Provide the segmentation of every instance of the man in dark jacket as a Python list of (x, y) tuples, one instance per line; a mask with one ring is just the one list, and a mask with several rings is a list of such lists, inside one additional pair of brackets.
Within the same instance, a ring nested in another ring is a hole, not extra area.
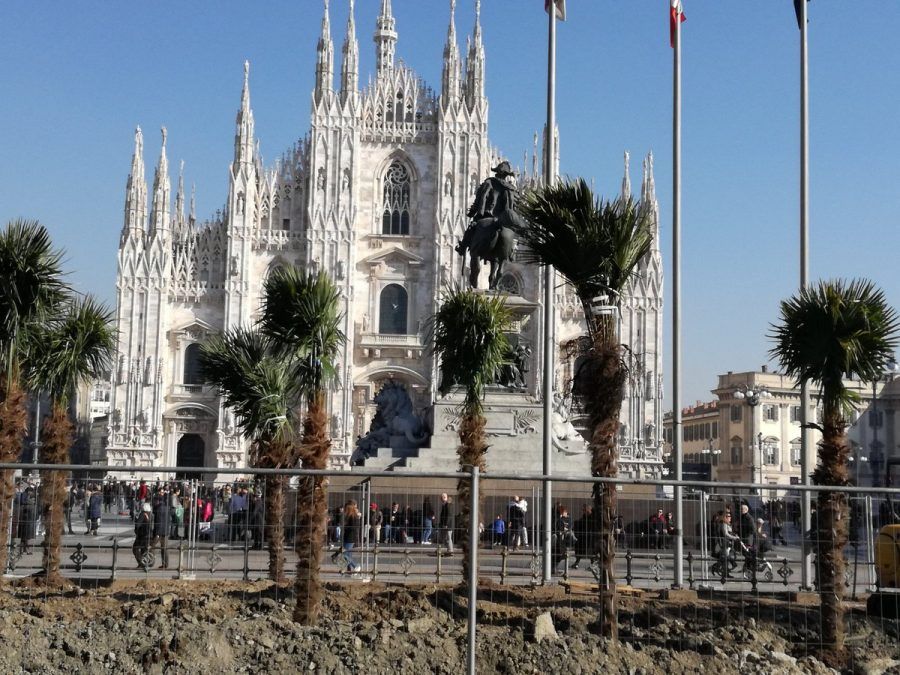
[(87, 509), (88, 517), (88, 530), (86, 533), (97, 537), (102, 511), (102, 494), (95, 485), (88, 499), (88, 505)]
[(447, 556), (453, 556), (453, 538), (454, 518), (451, 512), (451, 501), (447, 493), (441, 493), (441, 505), (438, 523), (442, 538), (439, 541), (447, 547)]
[(149, 502), (145, 502), (136, 520), (135, 527), (135, 537), (132, 550), (139, 569), (144, 569), (143, 559), (149, 550), (152, 527), (152, 507)]
[(171, 505), (169, 497), (161, 486), (152, 501), (153, 515), (153, 546), (159, 546), (161, 562), (160, 569), (167, 569), (169, 564), (168, 549), (168, 544), (170, 528), (171, 512)]
[(740, 506), (740, 516), (738, 526), (738, 533), (743, 544), (748, 548), (752, 548), (755, 543), (755, 525), (753, 517), (749, 512), (749, 505), (743, 502)]

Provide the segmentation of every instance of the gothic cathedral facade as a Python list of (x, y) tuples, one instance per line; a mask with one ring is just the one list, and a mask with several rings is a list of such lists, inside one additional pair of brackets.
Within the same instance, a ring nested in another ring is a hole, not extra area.
[[(376, 71), (368, 86), (360, 88), (358, 44), (352, 0), (342, 49), (339, 86), (335, 88), (334, 51), (327, 1), (317, 51), (310, 131), (271, 167), (262, 165), (250, 102), (249, 64), (245, 64), (226, 208), (204, 223), (196, 220), (193, 195), (186, 197), (182, 170), (172, 201), (164, 128), (161, 151), (150, 191), (145, 180), (142, 132), (137, 128), (118, 256), (116, 318), (118, 333), (106, 451), (108, 463), (127, 473), (130, 466), (231, 468), (244, 466), (247, 448), (231, 411), (223, 408), (216, 390), (201, 381), (197, 353), (205, 337), (233, 326), (252, 324), (258, 316), (262, 284), (273, 270), (284, 265), (327, 271), (341, 289), (347, 342), (341, 353), (338, 382), (328, 398), (334, 464), (348, 466), (355, 439), (365, 434), (374, 413), (372, 401), (381, 384), (392, 379), (403, 383), (419, 411), (434, 402), (437, 367), (427, 347), (427, 321), (438, 306), (442, 287), (461, 278), (460, 262), (453, 249), (466, 227), (466, 211), (477, 187), (497, 158), (488, 141), (488, 101), (485, 94), (485, 57), (478, 0), (465, 60), (458, 48), (452, 0), (439, 94), (426, 86), (413, 70), (396, 59), (397, 31), (390, 0), (382, 0), (375, 31)], [(623, 332), (646, 361), (623, 407), (623, 470), (655, 475), (661, 465), (661, 419), (662, 266), (657, 249), (646, 263), (623, 312)], [(564, 342), (578, 332), (578, 308), (564, 288), (556, 295), (560, 358), (565, 360)], [(540, 297), (540, 274), (513, 264), (508, 286), (536, 303)], [(655, 207), (652, 168), (645, 163), (642, 197)], [(538, 396), (538, 368), (531, 368), (529, 391)], [(563, 363), (560, 378), (573, 367)]]

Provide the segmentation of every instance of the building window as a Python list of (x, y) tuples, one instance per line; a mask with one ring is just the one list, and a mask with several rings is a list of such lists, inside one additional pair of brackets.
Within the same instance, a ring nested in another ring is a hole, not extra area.
[(764, 421), (773, 422), (777, 422), (779, 417), (778, 412), (778, 405), (765, 405), (763, 408), (763, 417)]
[(801, 461), (801, 439), (798, 438), (791, 441), (790, 446), (790, 459), (791, 465), (795, 466), (799, 466)]
[(285, 230), (290, 230), (290, 218), (283, 218), (282, 221), (282, 229)]
[(200, 343), (192, 343), (186, 348), (184, 356), (183, 384), (202, 384), (203, 380), (201, 376), (199, 359), (200, 347)]
[(778, 439), (774, 438), (768, 438), (763, 441), (761, 450), (762, 460), (765, 465), (779, 465), (779, 448)]
[(741, 437), (735, 437), (731, 439), (731, 465), (739, 465), (743, 464), (743, 443)]
[(730, 417), (731, 422), (742, 422), (742, 406), (738, 404), (731, 406)]
[(407, 319), (408, 297), (407, 292), (402, 286), (395, 284), (390, 284), (382, 290), (380, 298), (379, 333), (384, 334), (407, 334)]
[(716, 422), (712, 422), (711, 427), (711, 438), (713, 439), (717, 439), (718, 437), (718, 423)]
[(382, 225), (382, 234), (391, 235), (408, 235), (410, 228), (410, 186), (411, 182), (409, 172), (404, 164), (396, 160), (390, 164), (384, 178)]
[(801, 406), (795, 405), (791, 407), (791, 422), (795, 422), (799, 423), (801, 420)]

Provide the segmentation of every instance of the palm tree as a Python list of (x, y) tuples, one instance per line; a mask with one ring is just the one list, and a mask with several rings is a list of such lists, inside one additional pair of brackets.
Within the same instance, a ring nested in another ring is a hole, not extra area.
[[(245, 437), (251, 440), (250, 464), (259, 468), (293, 468), (298, 460), (294, 436), (295, 429), (300, 426), (297, 417), (300, 395), (290, 360), (284, 348), (257, 330), (234, 328), (221, 335), (213, 337), (201, 346), (200, 362), (204, 379), (219, 388), (225, 405), (235, 410), (237, 421)], [(284, 475), (267, 475), (265, 479), (266, 537), (269, 555), (269, 577), (277, 582), (284, 580)]]
[[(307, 407), (298, 452), (303, 469), (323, 470), (327, 468), (331, 442), (328, 432), (325, 388), (335, 380), (337, 355), (346, 338), (340, 328), (343, 316), (340, 310), (341, 294), (326, 274), (308, 274), (293, 267), (276, 269), (264, 284), (262, 317), (260, 323), (263, 334), (288, 350), (292, 362), (297, 385)], [(319, 579), (320, 558), (325, 539), (327, 505), (326, 482), (322, 475), (302, 477), (298, 484), (296, 552), (298, 556), (296, 584), (297, 602), (293, 619), (308, 626), (317, 623), (323, 590)]]
[[(111, 311), (88, 296), (68, 302), (64, 314), (52, 319), (42, 329), (36, 330), (24, 364), (32, 390), (48, 391), (51, 403), (51, 413), (44, 423), (42, 448), (44, 461), (51, 464), (66, 464), (69, 459), (69, 452), (74, 440), (74, 426), (68, 414), (69, 402), (79, 384), (87, 379), (101, 376), (109, 372), (115, 341)], [(59, 584), (60, 548), (64, 522), (64, 506), (67, 490), (67, 472), (53, 470), (42, 472), (42, 515), (46, 530), (43, 546), (43, 576), (49, 584)]]
[[(61, 269), (61, 252), (54, 249), (47, 230), (37, 222), (21, 220), (11, 221), (0, 234), (0, 397), (0, 462), (9, 463), (19, 458), (27, 422), (25, 399), (20, 380), (20, 362), (30, 329), (40, 323), (44, 317), (53, 312), (62, 300), (64, 288)], [(3, 470), (0, 474), (0, 523), (8, 523), (14, 493), (13, 470)], [(8, 529), (0, 526), (0, 570), (5, 570), (8, 550)]]
[[(628, 196), (607, 202), (596, 197), (584, 179), (563, 181), (526, 194), (521, 205), (522, 214), (530, 224), (520, 237), (526, 247), (522, 254), (525, 260), (556, 269), (572, 287), (582, 306), (588, 338), (573, 384), (573, 394), (581, 400), (589, 416), (592, 476), (614, 478), (617, 474), (617, 435), (620, 411), (628, 373), (627, 348), (619, 343), (617, 320), (622, 297), (640, 262), (651, 250), (652, 236), (649, 215)], [(598, 534), (600, 564), (603, 572), (599, 585), (601, 610), (601, 631), (612, 639), (617, 639), (616, 590), (614, 574), (615, 542), (613, 527), (616, 510), (616, 490), (596, 483), (593, 495), (600, 530)]]
[[(819, 388), (823, 411), (821, 423), (809, 425), (821, 432), (822, 438), (818, 445), (819, 463), (812, 476), (815, 484), (825, 486), (846, 486), (850, 484), (848, 461), (851, 447), (846, 433), (847, 421), (860, 397), (843, 382), (845, 377), (855, 377), (864, 381), (876, 381), (892, 357), (898, 343), (898, 315), (888, 304), (882, 291), (866, 280), (818, 282), (781, 303), (780, 319), (771, 336), (775, 343), (770, 353), (779, 360), (785, 373), (801, 382), (811, 382)], [(822, 491), (818, 493), (816, 526), (818, 583), (822, 609), (822, 642), (832, 656), (840, 658), (844, 647), (844, 629), (843, 622), (844, 566), (843, 550), (848, 540), (848, 513), (846, 493)]]
[[(493, 381), (508, 355), (510, 348), (506, 333), (510, 329), (511, 315), (502, 296), (483, 295), (468, 289), (463, 290), (453, 289), (445, 293), (442, 303), (432, 320), (432, 349), (440, 357), (442, 378), (438, 392), (446, 395), (454, 385), (463, 387), (465, 395), (460, 414), (459, 445), (457, 452), (461, 468), (476, 466), (482, 471), (486, 469), (485, 456), (488, 447), (485, 436), (486, 419), (481, 412), (485, 386)], [(461, 505), (461, 515), (468, 528), (474, 526), (470, 511), (471, 479), (459, 478), (457, 495)], [(468, 583), (470, 567), (469, 535), (462, 540), (463, 560), (463, 584)]]

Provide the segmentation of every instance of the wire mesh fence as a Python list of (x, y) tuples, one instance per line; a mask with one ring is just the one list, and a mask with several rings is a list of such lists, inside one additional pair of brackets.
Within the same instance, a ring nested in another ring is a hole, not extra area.
[[(461, 481), (472, 480), (466, 473), (247, 471), (163, 480), (155, 467), (142, 480), (107, 477), (67, 479), (64, 498), (47, 494), (49, 483), (36, 474), (19, 477), (7, 531), (6, 577), (39, 577), (45, 568), (49, 508), (63, 507), (63, 532), (59, 542), (61, 575), (81, 588), (106, 588), (129, 583), (152, 583), (160, 593), (175, 581), (194, 581), (199, 589), (220, 582), (247, 607), (281, 602), (288, 613), (300, 594), (324, 594), (328, 616), (380, 618), (386, 632), (426, 618), (433, 626), (457, 620), (477, 631), (463, 643), (471, 657), (497, 666), (491, 635), (500, 628), (534, 636), (539, 616), (547, 614), (560, 633), (582, 636), (605, 632), (598, 617), (598, 591), (610, 558), (600, 554), (602, 491), (615, 490), (617, 508), (612, 517), (619, 639), (636, 647), (714, 654), (728, 645), (766, 642), (791, 659), (814, 658), (829, 647), (823, 635), (825, 612), (816, 592), (823, 583), (842, 598), (848, 646), (868, 646), (858, 653), (900, 659), (900, 624), (896, 613), (900, 597), (900, 489), (826, 489), (844, 505), (844, 523), (830, 536), (817, 526), (804, 532), (800, 517), (801, 488), (684, 482), (683, 532), (674, 529), (673, 483), (623, 480), (554, 479), (551, 523), (542, 522), (544, 490), (540, 476), (483, 475), (473, 496), (474, 516), (467, 522), (456, 494)], [(291, 588), (298, 575), (308, 575), (310, 555), (318, 560), (317, 582)], [(810, 588), (803, 588), (801, 569), (810, 564)], [(329, 597), (349, 604), (349, 614), (336, 610)], [(830, 556), (835, 537), (842, 543), (838, 562)], [(675, 559), (675, 540), (683, 536), (683, 558)], [(552, 578), (544, 578), (544, 556), (550, 554)], [(325, 529), (312, 525), (316, 513), (324, 513)], [(542, 545), (547, 528), (551, 532), (549, 552)], [(683, 588), (673, 588), (681, 565)], [(281, 585), (259, 584), (277, 578)]]

